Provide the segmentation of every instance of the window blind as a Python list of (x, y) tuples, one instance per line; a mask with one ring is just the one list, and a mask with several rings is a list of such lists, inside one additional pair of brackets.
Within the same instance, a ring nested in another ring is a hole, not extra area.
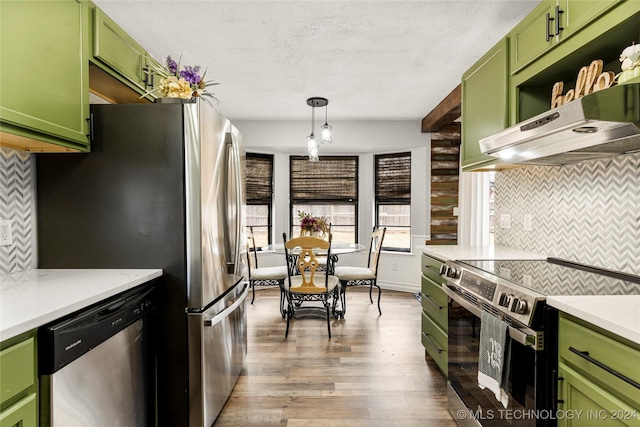
[(307, 202), (356, 202), (358, 187), (358, 156), (323, 156), (316, 162), (310, 162), (306, 156), (290, 156), (290, 196), (292, 204)]
[(246, 195), (247, 203), (254, 204), (271, 204), (273, 188), (273, 155), (250, 153), (246, 153)]
[(407, 204), (411, 202), (411, 152), (399, 153), (379, 155), (375, 155), (375, 196), (376, 202)]

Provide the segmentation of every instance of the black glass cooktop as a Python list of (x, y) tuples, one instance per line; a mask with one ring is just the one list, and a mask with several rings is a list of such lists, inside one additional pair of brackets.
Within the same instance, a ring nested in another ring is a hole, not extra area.
[(458, 261), (461, 263), (466, 264), (533, 290), (545, 295), (635, 295), (640, 294), (640, 276), (593, 267), (549, 257), (547, 260), (504, 260)]

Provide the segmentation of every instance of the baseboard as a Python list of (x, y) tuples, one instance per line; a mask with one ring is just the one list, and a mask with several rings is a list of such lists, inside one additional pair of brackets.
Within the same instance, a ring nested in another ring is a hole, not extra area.
[(383, 289), (393, 290), (396, 291), (413, 293), (420, 292), (421, 289), (419, 285), (407, 283), (391, 282), (386, 282), (378, 281), (378, 285)]

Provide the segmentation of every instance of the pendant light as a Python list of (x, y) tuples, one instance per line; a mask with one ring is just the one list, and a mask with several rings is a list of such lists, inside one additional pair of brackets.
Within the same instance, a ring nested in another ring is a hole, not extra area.
[(321, 126), (321, 142), (324, 144), (328, 144), (332, 142), (332, 136), (331, 134), (332, 130), (332, 126), (328, 124), (327, 116), (328, 112), (327, 113), (328, 107), (328, 100), (325, 106), (325, 124)]
[(321, 142), (326, 144), (332, 142), (331, 135), (332, 126), (328, 125), (326, 107), (329, 101), (325, 98), (319, 97), (313, 97), (308, 99), (307, 100), (307, 104), (312, 107), (312, 124), (311, 133), (307, 138), (307, 149), (309, 157), (309, 161), (319, 161), (318, 144), (318, 139), (315, 135), (315, 107), (325, 107), (325, 124), (321, 126)]

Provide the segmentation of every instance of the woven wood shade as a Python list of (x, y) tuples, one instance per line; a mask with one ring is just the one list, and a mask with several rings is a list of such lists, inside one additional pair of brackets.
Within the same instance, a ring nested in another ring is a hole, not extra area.
[(264, 154), (247, 153), (246, 158), (246, 193), (247, 203), (260, 204), (271, 204), (273, 188), (273, 156)]
[(357, 201), (358, 177), (358, 158), (354, 156), (323, 156), (316, 162), (309, 162), (307, 157), (291, 156), (290, 196), (292, 203), (317, 202), (353, 202)]
[(377, 202), (408, 204), (411, 200), (411, 152), (399, 153), (379, 155), (375, 155), (375, 197)]

